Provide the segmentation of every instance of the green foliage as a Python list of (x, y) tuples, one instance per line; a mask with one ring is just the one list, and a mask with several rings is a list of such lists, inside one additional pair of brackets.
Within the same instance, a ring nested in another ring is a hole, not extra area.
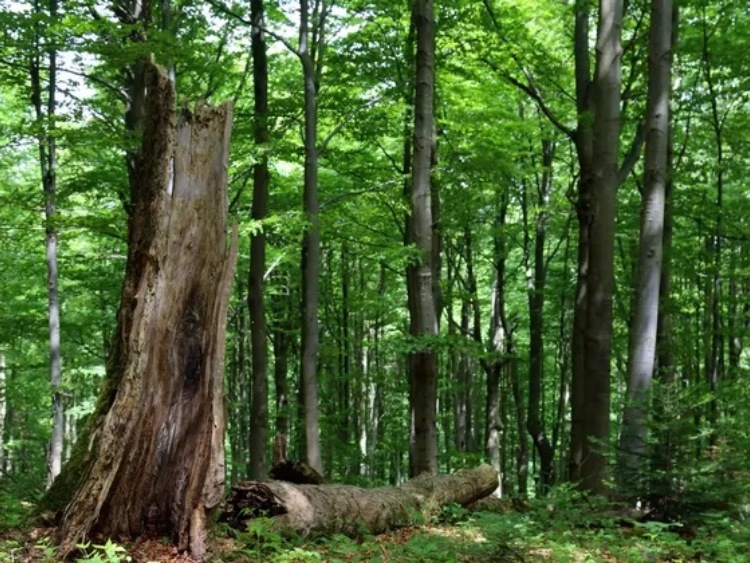
[(24, 549), (22, 544), (15, 540), (0, 540), (0, 561), (10, 563), (16, 561), (20, 554)]
[(4, 487), (0, 487), (0, 505), (4, 508), (0, 513), (0, 533), (6, 530), (17, 528), (26, 523), (30, 512), (29, 508), (16, 496), (15, 491), (16, 487), (12, 487), (14, 492), (7, 491)]
[(132, 558), (127, 554), (127, 550), (122, 546), (115, 543), (108, 539), (105, 544), (93, 544), (89, 541), (76, 546), (82, 553), (82, 557), (75, 560), (82, 563), (119, 563), (132, 561)]
[(289, 545), (282, 535), (274, 528), (274, 523), (271, 518), (263, 517), (256, 517), (248, 520), (246, 529), (235, 534), (235, 539), (241, 546), (236, 553), (237, 556), (245, 556), (249, 557), (253, 560), (266, 560), (279, 554)]

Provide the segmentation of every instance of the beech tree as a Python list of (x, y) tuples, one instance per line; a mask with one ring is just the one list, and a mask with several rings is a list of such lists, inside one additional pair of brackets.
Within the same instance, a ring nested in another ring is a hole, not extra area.
[(631, 323), (626, 404), (620, 441), (619, 475), (622, 489), (627, 491), (639, 490), (638, 483), (642, 481), (647, 449), (647, 427), (649, 407), (649, 393), (655, 365), (664, 233), (664, 216), (668, 171), (667, 158), (669, 139), (669, 97), (671, 86), (672, 0), (652, 0), (651, 5), (651, 16), (649, 36), (649, 67), (644, 184), (641, 214), (638, 259), (638, 273), (633, 318)]
[[(268, 435), (268, 365), (266, 319), (264, 296), (264, 279), (266, 263), (266, 235), (262, 227), (251, 236), (248, 302), (250, 316), (253, 379), (250, 438), (250, 464), (248, 475), (251, 479), (261, 479), (266, 471), (266, 454)], [(252, 219), (261, 222), (268, 215), (268, 195), (269, 185), (268, 152), (269, 135), (268, 126), (268, 70), (264, 26), (264, 9), (263, 0), (252, 0), (251, 6), (254, 108), (254, 138), (258, 152), (258, 161), (253, 168), (253, 196)]]
[[(42, 32), (38, 24), (34, 31), (34, 49), (29, 67), (31, 83), (32, 101), (39, 131), (38, 136), (39, 167), (45, 200), (45, 224), (49, 335), (50, 379), (52, 393), (52, 431), (48, 449), (48, 468), (47, 487), (51, 485), (61, 470), (63, 454), (64, 410), (62, 390), (62, 364), (60, 344), (60, 306), (58, 292), (58, 234), (56, 226), (57, 156), (55, 123), (57, 108), (57, 48), (53, 34), (48, 34), (46, 47), (42, 47)], [(57, 0), (51, 0), (47, 6), (50, 25), (56, 25), (58, 18)], [(46, 54), (47, 88), (43, 86), (42, 77), (44, 54)], [(37, 17), (42, 18), (41, 7), (36, 2), (35, 10)]]
[(414, 413), (414, 429), (413, 470), (417, 475), (423, 472), (436, 473), (438, 460), (437, 449), (436, 409), (437, 395), (437, 356), (432, 339), (437, 333), (437, 322), (432, 279), (433, 225), (431, 191), (431, 161), (434, 142), (434, 37), (432, 0), (414, 0), (412, 7), (413, 24), (416, 31), (417, 52), (414, 112), (413, 163), (411, 169), (411, 194), (410, 239), (418, 251), (417, 264), (410, 265), (407, 270), (407, 283), (410, 319), (410, 333), (415, 339), (414, 345), (416, 350), (409, 354), (410, 400)]

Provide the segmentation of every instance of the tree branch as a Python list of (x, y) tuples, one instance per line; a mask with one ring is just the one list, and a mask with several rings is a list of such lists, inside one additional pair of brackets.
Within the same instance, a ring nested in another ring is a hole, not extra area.
[(217, 0), (207, 0), (208, 3), (223, 14), (233, 18), (250, 27), (258, 27), (261, 31), (282, 44), (289, 51), (299, 57), (300, 55), (299, 50), (288, 40), (281, 35), (265, 27), (254, 26), (253, 22), (230, 9), (221, 2)]
[(532, 85), (525, 84), (509, 74), (501, 71), (489, 61), (484, 60), (505, 79), (510, 83), (528, 95), (537, 105), (551, 123), (560, 131), (572, 140), (575, 140), (575, 131), (571, 128), (563, 123), (550, 109), (544, 101), (538, 89)]
[(640, 157), (645, 138), (645, 130), (643, 122), (639, 122), (633, 139), (630, 147), (624, 158), (622, 163), (618, 171), (618, 186), (623, 184), (639, 159)]

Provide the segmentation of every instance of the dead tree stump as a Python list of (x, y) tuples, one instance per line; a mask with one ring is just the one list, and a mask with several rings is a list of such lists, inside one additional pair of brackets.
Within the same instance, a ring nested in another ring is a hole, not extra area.
[(78, 542), (96, 533), (109, 537), (134, 537), (150, 532), (171, 536), (180, 549), (190, 549), (194, 558), (203, 559), (206, 512), (217, 506), (224, 492), (224, 441), (223, 368), (227, 310), (237, 251), (237, 229), (227, 244), (227, 170), (232, 112), (229, 103), (217, 108), (204, 106), (175, 115), (173, 86), (162, 72), (151, 64), (146, 70), (147, 93), (145, 125), (128, 228), (129, 251), (115, 337), (107, 368), (107, 384), (88, 430), (69, 465), (64, 482), (73, 483), (71, 499), (64, 512), (60, 529), (61, 551), (68, 554)]

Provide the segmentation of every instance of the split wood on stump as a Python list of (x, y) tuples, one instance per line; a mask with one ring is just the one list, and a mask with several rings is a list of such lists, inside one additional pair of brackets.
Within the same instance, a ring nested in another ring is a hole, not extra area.
[(223, 517), (236, 526), (241, 526), (244, 521), (259, 516), (271, 517), (279, 529), (306, 535), (312, 532), (341, 533), (356, 535), (366, 532), (375, 533), (412, 524), (414, 512), (426, 508), (456, 503), (465, 506), (489, 495), (498, 488), (498, 473), (490, 466), (485, 464), (473, 469), (465, 469), (449, 475), (436, 476), (425, 473), (399, 486), (368, 489), (343, 485), (304, 485), (278, 481), (240, 483), (233, 486)]
[(108, 364), (108, 383), (83, 443), (67, 468), (72, 493), (60, 526), (61, 551), (69, 553), (77, 543), (95, 534), (117, 538), (152, 533), (171, 536), (180, 549), (189, 549), (198, 560), (204, 556), (204, 537), (207, 512), (218, 504), (224, 492), (224, 441), (223, 368), (227, 309), (237, 252), (236, 228), (227, 246), (227, 168), (232, 112), (229, 103), (217, 108), (200, 106), (192, 113), (185, 109), (175, 116), (173, 86), (160, 70), (151, 64), (146, 70), (148, 92), (143, 141), (138, 163), (138, 175), (128, 232), (129, 252), (115, 338)]

